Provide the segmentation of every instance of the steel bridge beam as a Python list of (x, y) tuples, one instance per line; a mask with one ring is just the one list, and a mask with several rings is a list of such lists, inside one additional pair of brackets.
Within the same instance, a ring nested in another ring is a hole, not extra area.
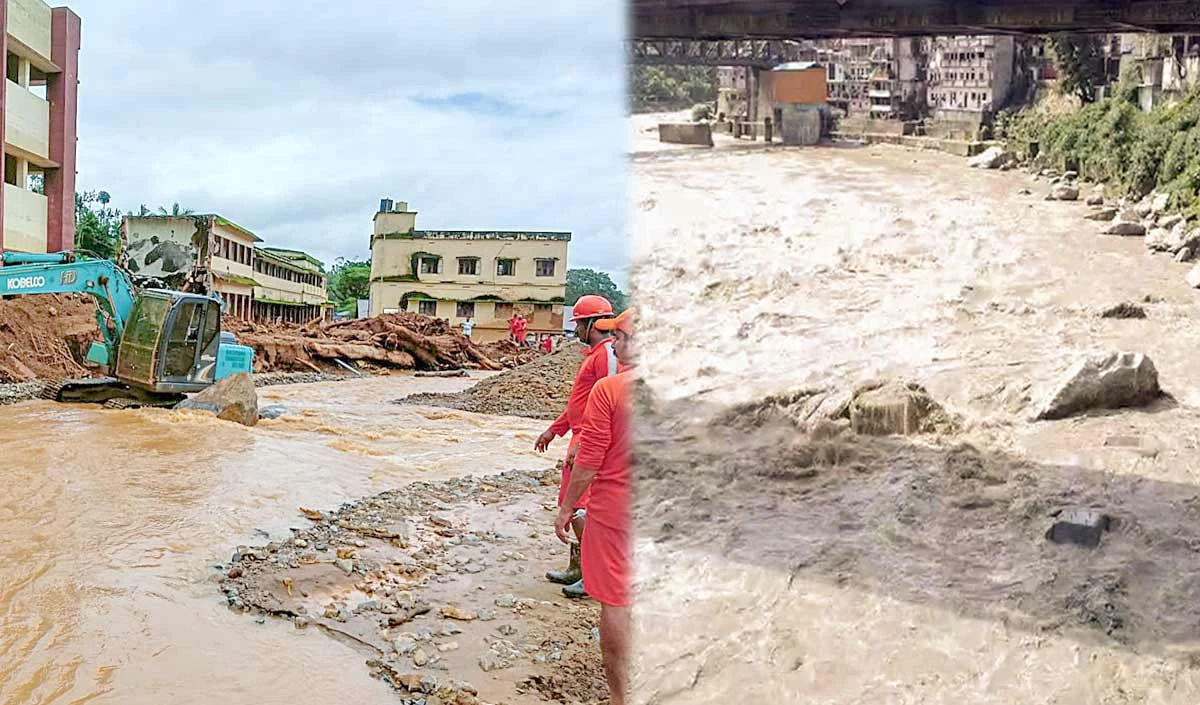
[(779, 39), (970, 34), (1047, 33), (1063, 31), (1098, 32), (1123, 32), (1137, 27), (1142, 31), (1173, 33), (1200, 33), (1200, 0), (632, 0), (631, 31), (634, 39), (718, 40), (725, 39)]

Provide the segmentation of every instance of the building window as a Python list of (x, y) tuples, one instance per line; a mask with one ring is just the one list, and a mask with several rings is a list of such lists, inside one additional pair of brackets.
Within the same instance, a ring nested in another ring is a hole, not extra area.
[(516, 267), (516, 259), (497, 259), (497, 276), (514, 276)]
[(494, 318), (497, 320), (506, 320), (513, 315), (513, 303), (497, 302), (495, 305), (495, 309)]
[(479, 274), (478, 270), (479, 258), (464, 257), (462, 258), (458, 258), (458, 271), (459, 275), (467, 275), (474, 276)]
[(418, 312), (423, 315), (430, 316), (436, 316), (437, 310), (437, 304), (436, 300), (420, 300), (418, 303)]
[(551, 304), (534, 304), (534, 311), (535, 315), (539, 313), (544, 313), (549, 314), (551, 311)]
[(554, 276), (555, 272), (555, 260), (551, 259), (535, 259), (536, 271), (536, 276), (543, 277), (547, 277)]
[(439, 268), (440, 258), (431, 256), (424, 256), (419, 258), (419, 270), (421, 274), (435, 274), (439, 273)]
[(460, 318), (473, 318), (475, 314), (475, 302), (457, 302), (456, 309), (456, 315)]

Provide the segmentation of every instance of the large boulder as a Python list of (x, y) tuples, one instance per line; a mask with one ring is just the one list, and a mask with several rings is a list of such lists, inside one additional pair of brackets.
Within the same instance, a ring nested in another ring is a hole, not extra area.
[(1052, 186), (1050, 191), (1044, 200), (1053, 201), (1074, 201), (1078, 199), (1079, 195), (1079, 187), (1071, 183), (1059, 183)]
[(1186, 276), (1186, 280), (1189, 286), (1193, 288), (1200, 288), (1200, 263), (1191, 269)]
[(1095, 409), (1112, 409), (1141, 406), (1153, 401), (1162, 394), (1156, 369), (1150, 358), (1141, 353), (1117, 352), (1096, 356), (1080, 362), (1068, 371), (1063, 380), (1045, 400), (1036, 407), (1034, 414), (1035, 420), (1061, 419)]
[(1087, 213), (1084, 217), (1091, 220), (1110, 222), (1118, 215), (1118, 209), (1114, 206), (1102, 206)]
[(247, 426), (255, 426), (259, 418), (257, 394), (254, 382), (249, 373), (239, 373), (222, 379), (207, 389), (177, 404), (175, 409), (202, 411), (211, 413), (223, 420), (234, 421)]
[(1200, 239), (1200, 229), (1189, 229), (1187, 222), (1177, 221), (1169, 230), (1161, 227), (1152, 229), (1146, 233), (1145, 246), (1154, 251), (1167, 252), (1173, 255), (1184, 249), (1194, 249)]
[(1141, 221), (1142, 216), (1138, 215), (1136, 209), (1124, 208), (1119, 210), (1109, 225), (1101, 230), (1101, 234), (1124, 236), (1143, 236), (1146, 232), (1146, 227)]
[(1011, 155), (1002, 148), (997, 146), (993, 146), (968, 160), (968, 165), (972, 168), (997, 169), (1009, 162)]
[(856, 390), (846, 410), (852, 430), (856, 433), (866, 435), (906, 435), (951, 430), (953, 423), (946, 412), (920, 385), (896, 380), (876, 382), (861, 386)]

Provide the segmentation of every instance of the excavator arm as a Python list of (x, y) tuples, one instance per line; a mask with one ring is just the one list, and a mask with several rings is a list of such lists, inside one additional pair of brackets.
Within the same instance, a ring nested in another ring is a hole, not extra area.
[(2, 252), (0, 258), (0, 295), (25, 295), (71, 293), (89, 294), (98, 302), (97, 322), (108, 350), (108, 360), (115, 359), (117, 347), (135, 302), (135, 295), (129, 274), (111, 260), (76, 260), (73, 253), (32, 254), (13, 252)]

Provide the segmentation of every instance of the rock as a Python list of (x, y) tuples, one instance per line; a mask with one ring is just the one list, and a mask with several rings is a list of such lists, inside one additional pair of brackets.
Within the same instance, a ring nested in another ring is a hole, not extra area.
[(353, 573), (354, 569), (354, 561), (349, 559), (339, 558), (332, 561), (336, 566), (348, 575)]
[(281, 417), (285, 412), (285, 408), (281, 405), (270, 405), (259, 410), (259, 417), (265, 419), (276, 419)]
[(1059, 544), (1070, 543), (1089, 548), (1094, 548), (1099, 545), (1102, 534), (1110, 528), (1111, 522), (1110, 517), (1098, 511), (1087, 509), (1074, 509), (1065, 511), (1058, 515), (1057, 520), (1050, 528), (1045, 535), (1046, 539)]
[(226, 576), (231, 579), (235, 579), (240, 578), (243, 574), (243, 569), (239, 566), (235, 566), (230, 568)]
[(1191, 262), (1195, 257), (1196, 248), (1189, 246), (1180, 249), (1175, 255), (1174, 260), (1179, 263), (1184, 263)]
[(438, 644), (436, 647), (439, 652), (444, 653), (454, 650), (458, 650), (459, 646), (457, 642), (446, 642), (448, 643)]
[(1078, 177), (1078, 172), (1073, 170), (1068, 170), (1063, 173), (1062, 178), (1069, 181), (1075, 181)]
[(1178, 224), (1184, 222), (1184, 217), (1180, 214), (1172, 214), (1160, 217), (1157, 221), (1158, 226), (1169, 230), (1173, 228)]
[(865, 386), (857, 391), (849, 405), (848, 411), (851, 428), (855, 433), (866, 435), (914, 434), (924, 432), (936, 425), (947, 420), (943, 410), (919, 385), (895, 381)]
[(444, 618), (462, 621), (472, 621), (478, 619), (478, 613), (468, 610), (464, 610), (455, 606), (443, 606), (441, 610), (441, 614)]
[(421, 667), (427, 664), (429, 660), (428, 654), (421, 648), (417, 648), (412, 654), (412, 660), (415, 666)]
[(1019, 195), (1031, 195), (1032, 193), (1031, 189), (1026, 188), (1022, 188), (1017, 191), (1018, 196)]
[(1144, 237), (1144, 242), (1147, 248), (1153, 251), (1166, 251), (1168, 248), (1168, 244), (1171, 234), (1169, 230), (1159, 227), (1155, 227), (1147, 230)]
[(1084, 217), (1090, 220), (1103, 221), (1111, 221), (1118, 215), (1118, 209), (1114, 206), (1105, 206), (1092, 211), (1086, 214)]
[(488, 672), (507, 668), (510, 664), (505, 660), (494, 654), (488, 653), (478, 659), (478, 665), (484, 672)]
[(259, 417), (258, 412), (257, 395), (253, 379), (248, 373), (239, 373), (220, 380), (207, 389), (192, 396), (176, 405), (174, 409), (203, 411), (215, 414), (219, 419), (238, 422), (246, 426), (255, 426)]
[(1074, 185), (1063, 183), (1053, 185), (1045, 200), (1051, 201), (1074, 201), (1078, 199), (1079, 193), (1079, 188)]
[(1157, 399), (1161, 394), (1157, 371), (1150, 358), (1141, 353), (1119, 352), (1096, 356), (1080, 362), (1070, 369), (1053, 394), (1037, 407), (1034, 420), (1061, 419), (1094, 409), (1113, 409), (1140, 406)]
[(1094, 194), (1087, 197), (1085, 203), (1090, 206), (1098, 206), (1103, 205), (1104, 201), (1104, 195)]
[(296, 538), (293, 543), (298, 548), (307, 548), (308, 542), (304, 539), (300, 538)]
[(510, 624), (502, 624), (497, 628), (497, 632), (503, 636), (512, 636), (517, 633), (517, 629)]
[(968, 165), (972, 168), (997, 169), (1010, 160), (1011, 155), (1001, 147), (993, 146), (981, 153), (968, 159)]
[(1133, 303), (1123, 302), (1104, 310), (1101, 314), (1101, 318), (1142, 319), (1146, 318), (1146, 314), (1145, 309), (1141, 306)]
[(506, 594), (500, 596), (495, 599), (495, 606), (502, 608), (514, 608), (516, 605), (516, 597), (510, 594)]
[(1144, 236), (1146, 232), (1146, 227), (1140, 223), (1121, 220), (1119, 214), (1116, 219), (1112, 223), (1101, 231), (1101, 234), (1121, 236)]
[(418, 648), (417, 642), (411, 637), (406, 635), (402, 635), (395, 640), (394, 645), (397, 654), (402, 655), (407, 655), (415, 652)]
[(1002, 171), (1008, 171), (1012, 170), (1014, 165), (1010, 162), (1006, 162), (1001, 164), (999, 168)]
[(1152, 215), (1152, 209), (1149, 200), (1144, 199), (1131, 207), (1132, 213), (1140, 220)]
[(1169, 194), (1163, 193), (1152, 195), (1149, 206), (1151, 213), (1158, 214), (1165, 212), (1169, 204), (1170, 200)]
[(1189, 286), (1193, 288), (1200, 288), (1200, 263), (1191, 269), (1186, 276), (1186, 280)]

